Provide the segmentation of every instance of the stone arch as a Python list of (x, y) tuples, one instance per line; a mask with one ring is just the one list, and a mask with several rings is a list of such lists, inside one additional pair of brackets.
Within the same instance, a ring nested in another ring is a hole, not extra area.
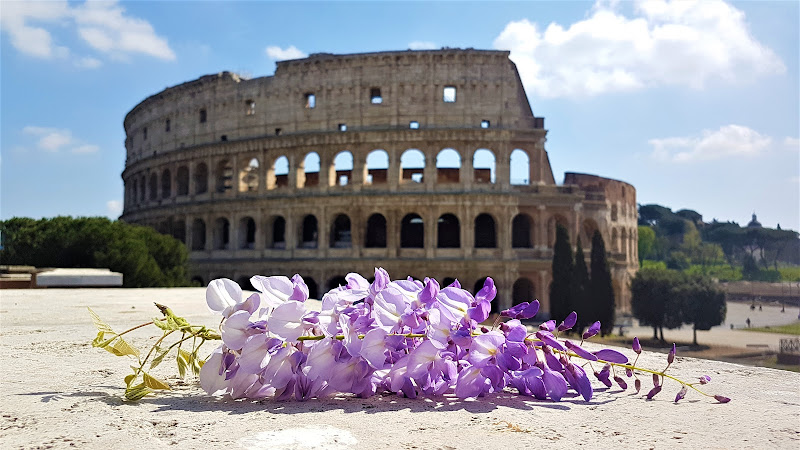
[(208, 166), (204, 163), (201, 162), (196, 166), (194, 176), (195, 194), (203, 194), (208, 192)]
[(252, 157), (246, 166), (240, 170), (239, 177), (238, 188), (239, 192), (256, 192), (259, 187), (259, 171), (260, 163), (257, 157)]
[(272, 221), (271, 236), (270, 242), (273, 249), (286, 249), (286, 219), (282, 216), (275, 216)]
[(627, 231), (623, 226), (620, 230), (620, 247), (619, 252), (623, 254), (624, 260), (628, 260), (628, 242)]
[(316, 218), (313, 214), (309, 214), (304, 217), (299, 235), (300, 248), (317, 248), (318, 244), (318, 223)]
[(339, 186), (344, 186), (349, 184), (352, 182), (353, 170), (353, 164), (354, 162), (352, 153), (346, 150), (340, 152), (336, 155), (330, 168), (329, 185), (332, 186), (338, 185)]
[(161, 176), (161, 199), (168, 199), (171, 195), (171, 174), (169, 169), (163, 169)]
[(496, 159), (494, 153), (488, 149), (482, 148), (475, 151), (473, 158), (474, 182), (480, 184), (494, 184), (496, 181)]
[(447, 213), (439, 217), (437, 221), (437, 248), (460, 248), (460, 228), (459, 219), (453, 214)]
[(338, 214), (334, 219), (331, 225), (330, 242), (330, 248), (350, 248), (352, 244), (351, 231), (351, 222), (349, 217), (344, 214)]
[(333, 277), (328, 281), (327, 286), (329, 291), (335, 289), (336, 289), (341, 286), (347, 286), (348, 283), (344, 275), (338, 275)]
[(385, 150), (379, 149), (375, 149), (368, 154), (366, 158), (366, 171), (365, 184), (385, 184), (388, 180), (389, 158), (388, 154)]
[(512, 221), (512, 248), (533, 248), (533, 229), (534, 231), (533, 221), (528, 214), (520, 213), (515, 216)]
[(510, 184), (515, 185), (529, 185), (532, 181), (530, 178), (530, 158), (527, 152), (521, 149), (514, 149), (510, 155), (510, 171), (509, 175), (510, 179)]
[(302, 164), (299, 169), (302, 169), (302, 177), (298, 173), (298, 187), (311, 187), (319, 185), (320, 165), (320, 157), (318, 153), (312, 151), (306, 154)]
[(460, 179), (461, 155), (455, 149), (449, 148), (445, 148), (438, 153), (436, 159), (437, 179), (437, 183), (458, 183)]
[(226, 159), (218, 161), (215, 171), (215, 188), (217, 193), (224, 193), (229, 191), (234, 187), (232, 186), (233, 180), (233, 168), (230, 161)]
[(177, 188), (177, 196), (187, 196), (189, 193), (189, 171), (187, 166), (180, 166), (177, 170), (176, 176)]
[(230, 224), (227, 218), (221, 217), (215, 220), (213, 232), (213, 248), (216, 250), (226, 250), (229, 248), (230, 234)]
[(385, 217), (379, 213), (375, 213), (370, 216), (367, 221), (367, 226), (365, 247), (370, 248), (387, 248), (387, 225)]
[(158, 179), (156, 174), (154, 173), (150, 174), (149, 188), (149, 201), (153, 201), (157, 200), (158, 196)]
[(206, 226), (203, 220), (198, 218), (193, 220), (192, 225), (192, 236), (191, 249), (194, 251), (200, 251), (205, 250), (206, 244)]
[(251, 217), (247, 216), (240, 219), (238, 232), (239, 248), (242, 249), (255, 249), (256, 231), (256, 221)]
[(570, 229), (569, 222), (567, 218), (561, 214), (554, 214), (549, 217), (548, 222), (547, 228), (548, 234), (548, 240), (547, 245), (552, 248), (554, 245), (556, 237), (556, 226), (559, 225), (563, 226), (567, 230), (568, 236), (570, 233)]
[(186, 244), (186, 223), (185, 219), (181, 218), (174, 218), (171, 223), (171, 234), (174, 238), (178, 240), (184, 244)]
[(305, 276), (303, 276), (303, 280), (308, 288), (309, 295), (309, 299), (320, 299), (319, 290), (318, 285), (314, 278)]
[(597, 223), (592, 219), (585, 219), (582, 224), (581, 231), (582, 248), (590, 248), (593, 238), (594, 232), (599, 230)]
[(413, 213), (409, 213), (402, 220), (401, 225), (400, 248), (424, 248), (424, 221), (420, 215)]
[(475, 248), (497, 248), (497, 236), (495, 222), (494, 218), (490, 214), (482, 213), (475, 218), (474, 222)]
[(401, 156), (401, 183), (423, 183), (424, 171), (426, 163), (426, 159), (424, 153), (417, 149), (407, 149)]
[(536, 299), (535, 296), (535, 284), (529, 279), (525, 277), (521, 277), (514, 282), (512, 289), (512, 300), (513, 306), (523, 302), (531, 302)]
[(619, 252), (619, 240), (617, 228), (613, 228), (612, 231), (612, 236), (611, 251), (615, 253)]
[(274, 160), (268, 171), (267, 178), (267, 189), (270, 190), (281, 187), (285, 187), (289, 185), (288, 179), (289, 169), (289, 163), (288, 159), (285, 155), (281, 155)]

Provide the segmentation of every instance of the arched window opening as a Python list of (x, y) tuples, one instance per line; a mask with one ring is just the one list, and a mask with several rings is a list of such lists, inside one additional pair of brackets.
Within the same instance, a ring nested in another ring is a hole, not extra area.
[(460, 226), (458, 218), (452, 214), (444, 214), (437, 220), (437, 248), (460, 248)]
[(533, 228), (531, 225), (531, 220), (526, 214), (519, 214), (512, 220), (512, 248), (532, 248), (531, 232)]
[(153, 173), (150, 177), (149, 190), (149, 200), (154, 202), (157, 198), (158, 194), (158, 184), (157, 175)]
[(334, 220), (331, 229), (330, 248), (351, 248), (351, 223), (349, 217), (343, 214), (338, 214)]
[(367, 229), (365, 246), (368, 248), (387, 248), (387, 243), (386, 220), (384, 216), (376, 213), (370, 216), (367, 222)]
[(475, 183), (484, 184), (494, 184), (496, 181), (496, 160), (493, 152), (487, 149), (478, 149), (474, 154), (473, 160), (474, 176)]
[(259, 162), (257, 158), (251, 158), (248, 165), (241, 170), (239, 176), (239, 192), (254, 192), (258, 190), (259, 182)]
[(184, 244), (186, 243), (186, 224), (185, 220), (179, 219), (174, 219), (171, 225), (171, 233), (174, 238), (178, 240)]
[(239, 240), (239, 249), (255, 249), (256, 229), (256, 225), (255, 220), (251, 217), (245, 217), (240, 220), (238, 236)]
[(187, 166), (182, 166), (177, 169), (177, 196), (185, 196), (189, 194), (189, 171)]
[(196, 276), (191, 278), (192, 285), (200, 287), (206, 286), (205, 285), (203, 278), (198, 276)]
[(330, 185), (336, 185), (343, 186), (348, 185), (352, 181), (353, 161), (353, 155), (348, 151), (344, 151), (339, 153), (338, 153), (334, 159), (334, 176), (329, 178)]
[[(557, 225), (560, 225), (568, 231), (568, 235), (570, 229), (568, 220), (564, 217), (557, 214), (549, 218), (547, 223), (548, 237), (548, 242), (551, 247), (554, 246), (556, 237), (556, 229)], [(572, 240), (573, 236), (570, 236), (570, 240)]]
[(583, 222), (582, 226), (582, 230), (581, 241), (582, 247), (586, 248), (591, 246), (592, 239), (595, 231), (599, 229), (595, 221), (590, 219), (588, 219)]
[(316, 282), (313, 278), (304, 276), (303, 279), (306, 284), (308, 288), (309, 294), (309, 299), (320, 299), (318, 288), (318, 286)]
[(337, 288), (341, 286), (345, 286), (349, 283), (348, 282), (345, 277), (345, 276), (340, 275), (332, 278), (328, 281), (328, 290), (336, 289)]
[(140, 201), (141, 203), (145, 202), (146, 196), (146, 178), (143, 174), (140, 179), (140, 190), (139, 195)]
[(203, 194), (208, 192), (208, 168), (205, 163), (201, 163), (197, 165), (196, 170), (194, 175), (195, 189), (195, 194)]
[(418, 215), (413, 213), (405, 216), (401, 223), (401, 248), (424, 248), (424, 223), (422, 218)]
[(161, 178), (161, 195), (162, 199), (168, 199), (171, 195), (171, 174), (169, 169), (165, 169), (162, 173)]
[(484, 213), (479, 215), (475, 219), (475, 248), (496, 248), (497, 244), (496, 236), (495, 223), (494, 219), (488, 214)]
[[(484, 286), (485, 282), (488, 277), (482, 277), (475, 282), (473, 292), (472, 290), (473, 295), (477, 295), (477, 294)], [(500, 313), (499, 302), (497, 298), (496, 298), (491, 301), (491, 306), (490, 313)]]
[(244, 276), (238, 278), (238, 283), (242, 290), (247, 291), (256, 291), (256, 290), (252, 285), (250, 279), (250, 277)]
[(535, 300), (535, 286), (528, 278), (520, 278), (514, 282), (512, 290), (512, 303), (516, 305), (523, 302), (531, 302)]
[(627, 249), (628, 245), (627, 231), (624, 227), (620, 231), (621, 236), (620, 241), (620, 253), (622, 253), (624, 257), (624, 260), (627, 260), (627, 253), (628, 253)]
[(289, 184), (288, 178), (289, 170), (289, 162), (287, 156), (279, 156), (274, 162), (268, 173), (267, 189), (273, 189), (281, 187), (287, 187)]
[(214, 234), (213, 232), (214, 244), (214, 249), (219, 250), (225, 250), (229, 248), (230, 229), (230, 225), (228, 220), (224, 218), (219, 218), (215, 220)]
[(205, 250), (206, 244), (206, 229), (205, 222), (201, 219), (195, 219), (192, 224), (192, 241), (191, 246), (192, 250), (197, 251)]
[(615, 227), (612, 231), (612, 244), (611, 248), (613, 252), (618, 252), (619, 248), (618, 233), (616, 228)]
[(284, 218), (279, 216), (274, 219), (272, 226), (272, 249), (285, 249), (286, 247), (285, 231), (286, 227), (286, 222)]
[(303, 163), (304, 175), (303, 183), (302, 187), (311, 187), (319, 185), (320, 159), (319, 155), (315, 152), (311, 152), (306, 155)]
[(139, 192), (138, 181), (135, 177), (132, 181), (131, 198), (131, 203), (134, 204), (138, 204), (139, 202)]
[(436, 159), (437, 177), (437, 183), (459, 183), (459, 174), (461, 163), (461, 158), (459, 154), (455, 149), (447, 148), (439, 152)]
[(451, 277), (445, 277), (442, 282), (441, 287), (447, 287), (454, 283), (456, 280), (455, 278)]
[(222, 160), (217, 165), (215, 176), (216, 180), (216, 192), (223, 193), (230, 191), (232, 189), (233, 177), (233, 169), (229, 160)]
[(389, 159), (388, 154), (386, 151), (378, 149), (379, 150), (374, 150), (368, 154), (366, 159), (367, 173), (365, 184), (386, 184), (388, 179)]
[(401, 157), (402, 182), (406, 183), (410, 182), (417, 183), (422, 183), (424, 174), (425, 162), (425, 156), (419, 149), (409, 149), (404, 152)]
[(318, 226), (316, 217), (313, 215), (307, 215), (303, 220), (301, 232), (300, 247), (303, 248), (317, 248), (318, 242)]
[(516, 149), (511, 152), (510, 159), (510, 184), (515, 185), (527, 185), (531, 184), (530, 175), (530, 160), (528, 154), (524, 150)]

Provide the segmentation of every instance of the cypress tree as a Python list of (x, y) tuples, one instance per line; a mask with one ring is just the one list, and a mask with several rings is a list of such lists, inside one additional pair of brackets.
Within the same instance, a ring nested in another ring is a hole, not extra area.
[(590, 301), (594, 312), (593, 316), (593, 320), (600, 320), (602, 325), (601, 332), (603, 336), (612, 332), (614, 325), (615, 301), (611, 275), (607, 264), (605, 247), (603, 239), (599, 231), (595, 231), (592, 240), (591, 256)]
[(571, 302), (572, 306), (578, 315), (578, 320), (573, 330), (579, 334), (581, 334), (586, 326), (592, 323), (595, 320), (590, 320), (592, 316), (591, 305), (589, 301), (589, 295), (591, 291), (590, 280), (581, 241), (579, 236), (577, 242), (572, 281), (572, 297)]
[(560, 225), (556, 226), (556, 240), (554, 246), (554, 252), (552, 264), (552, 281), (550, 285), (550, 308), (551, 318), (561, 322), (572, 310), (571, 300), (572, 294), (571, 287), (573, 268), (573, 258), (567, 229)]

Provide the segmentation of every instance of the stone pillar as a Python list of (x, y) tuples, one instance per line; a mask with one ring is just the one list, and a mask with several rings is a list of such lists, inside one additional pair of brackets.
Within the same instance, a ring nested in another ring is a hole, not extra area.
[(436, 154), (430, 155), (431, 150), (427, 148), (423, 150), (425, 158), (425, 165), (423, 179), (426, 191), (434, 191), (436, 184), (437, 171), (436, 164)]

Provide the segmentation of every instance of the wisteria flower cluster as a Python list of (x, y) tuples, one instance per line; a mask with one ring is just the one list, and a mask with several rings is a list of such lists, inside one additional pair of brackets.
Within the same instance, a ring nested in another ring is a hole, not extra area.
[[(641, 387), (640, 374), (652, 373), (654, 388), (646, 395), (649, 400), (661, 390), (665, 377), (682, 385), (675, 402), (684, 397), (689, 388), (708, 396), (695, 386), (711, 380), (705, 375), (696, 383), (684, 382), (665, 373), (675, 358), (674, 345), (665, 370), (657, 371), (635, 367), (624, 354), (614, 349), (586, 350), (581, 344), (601, 330), (597, 321), (575, 342), (558, 338), (576, 324), (577, 316), (573, 311), (560, 325), (551, 320), (543, 323), (532, 333), (521, 321), (536, 316), (540, 302), (522, 303), (500, 313), (506, 322), (497, 321), (490, 327), (480, 325), (488, 319), (497, 292), (491, 277), (474, 296), (455, 282), (443, 289), (434, 278), (391, 280), (385, 269), (377, 268), (372, 284), (355, 272), (346, 275), (347, 284), (324, 294), (320, 311), (307, 309), (308, 289), (301, 276), (253, 276), (250, 281), (258, 292), (244, 299), (240, 286), (228, 279), (216, 279), (208, 285), (206, 298), (209, 308), (222, 316), (220, 328), (222, 344), (209, 356), (199, 372), (201, 386), (208, 394), (253, 399), (303, 400), (346, 392), (364, 398), (382, 392), (391, 392), (410, 398), (451, 394), (461, 398), (474, 398), (511, 388), (526, 396), (559, 401), (572, 390), (589, 402), (594, 392), (590, 375), (610, 388), (613, 380), (623, 390), (627, 388), (626, 378), (633, 378), (637, 393)], [(638, 357), (641, 347), (637, 338), (632, 346)], [(713, 396), (722, 403), (729, 401), (727, 397)]]

